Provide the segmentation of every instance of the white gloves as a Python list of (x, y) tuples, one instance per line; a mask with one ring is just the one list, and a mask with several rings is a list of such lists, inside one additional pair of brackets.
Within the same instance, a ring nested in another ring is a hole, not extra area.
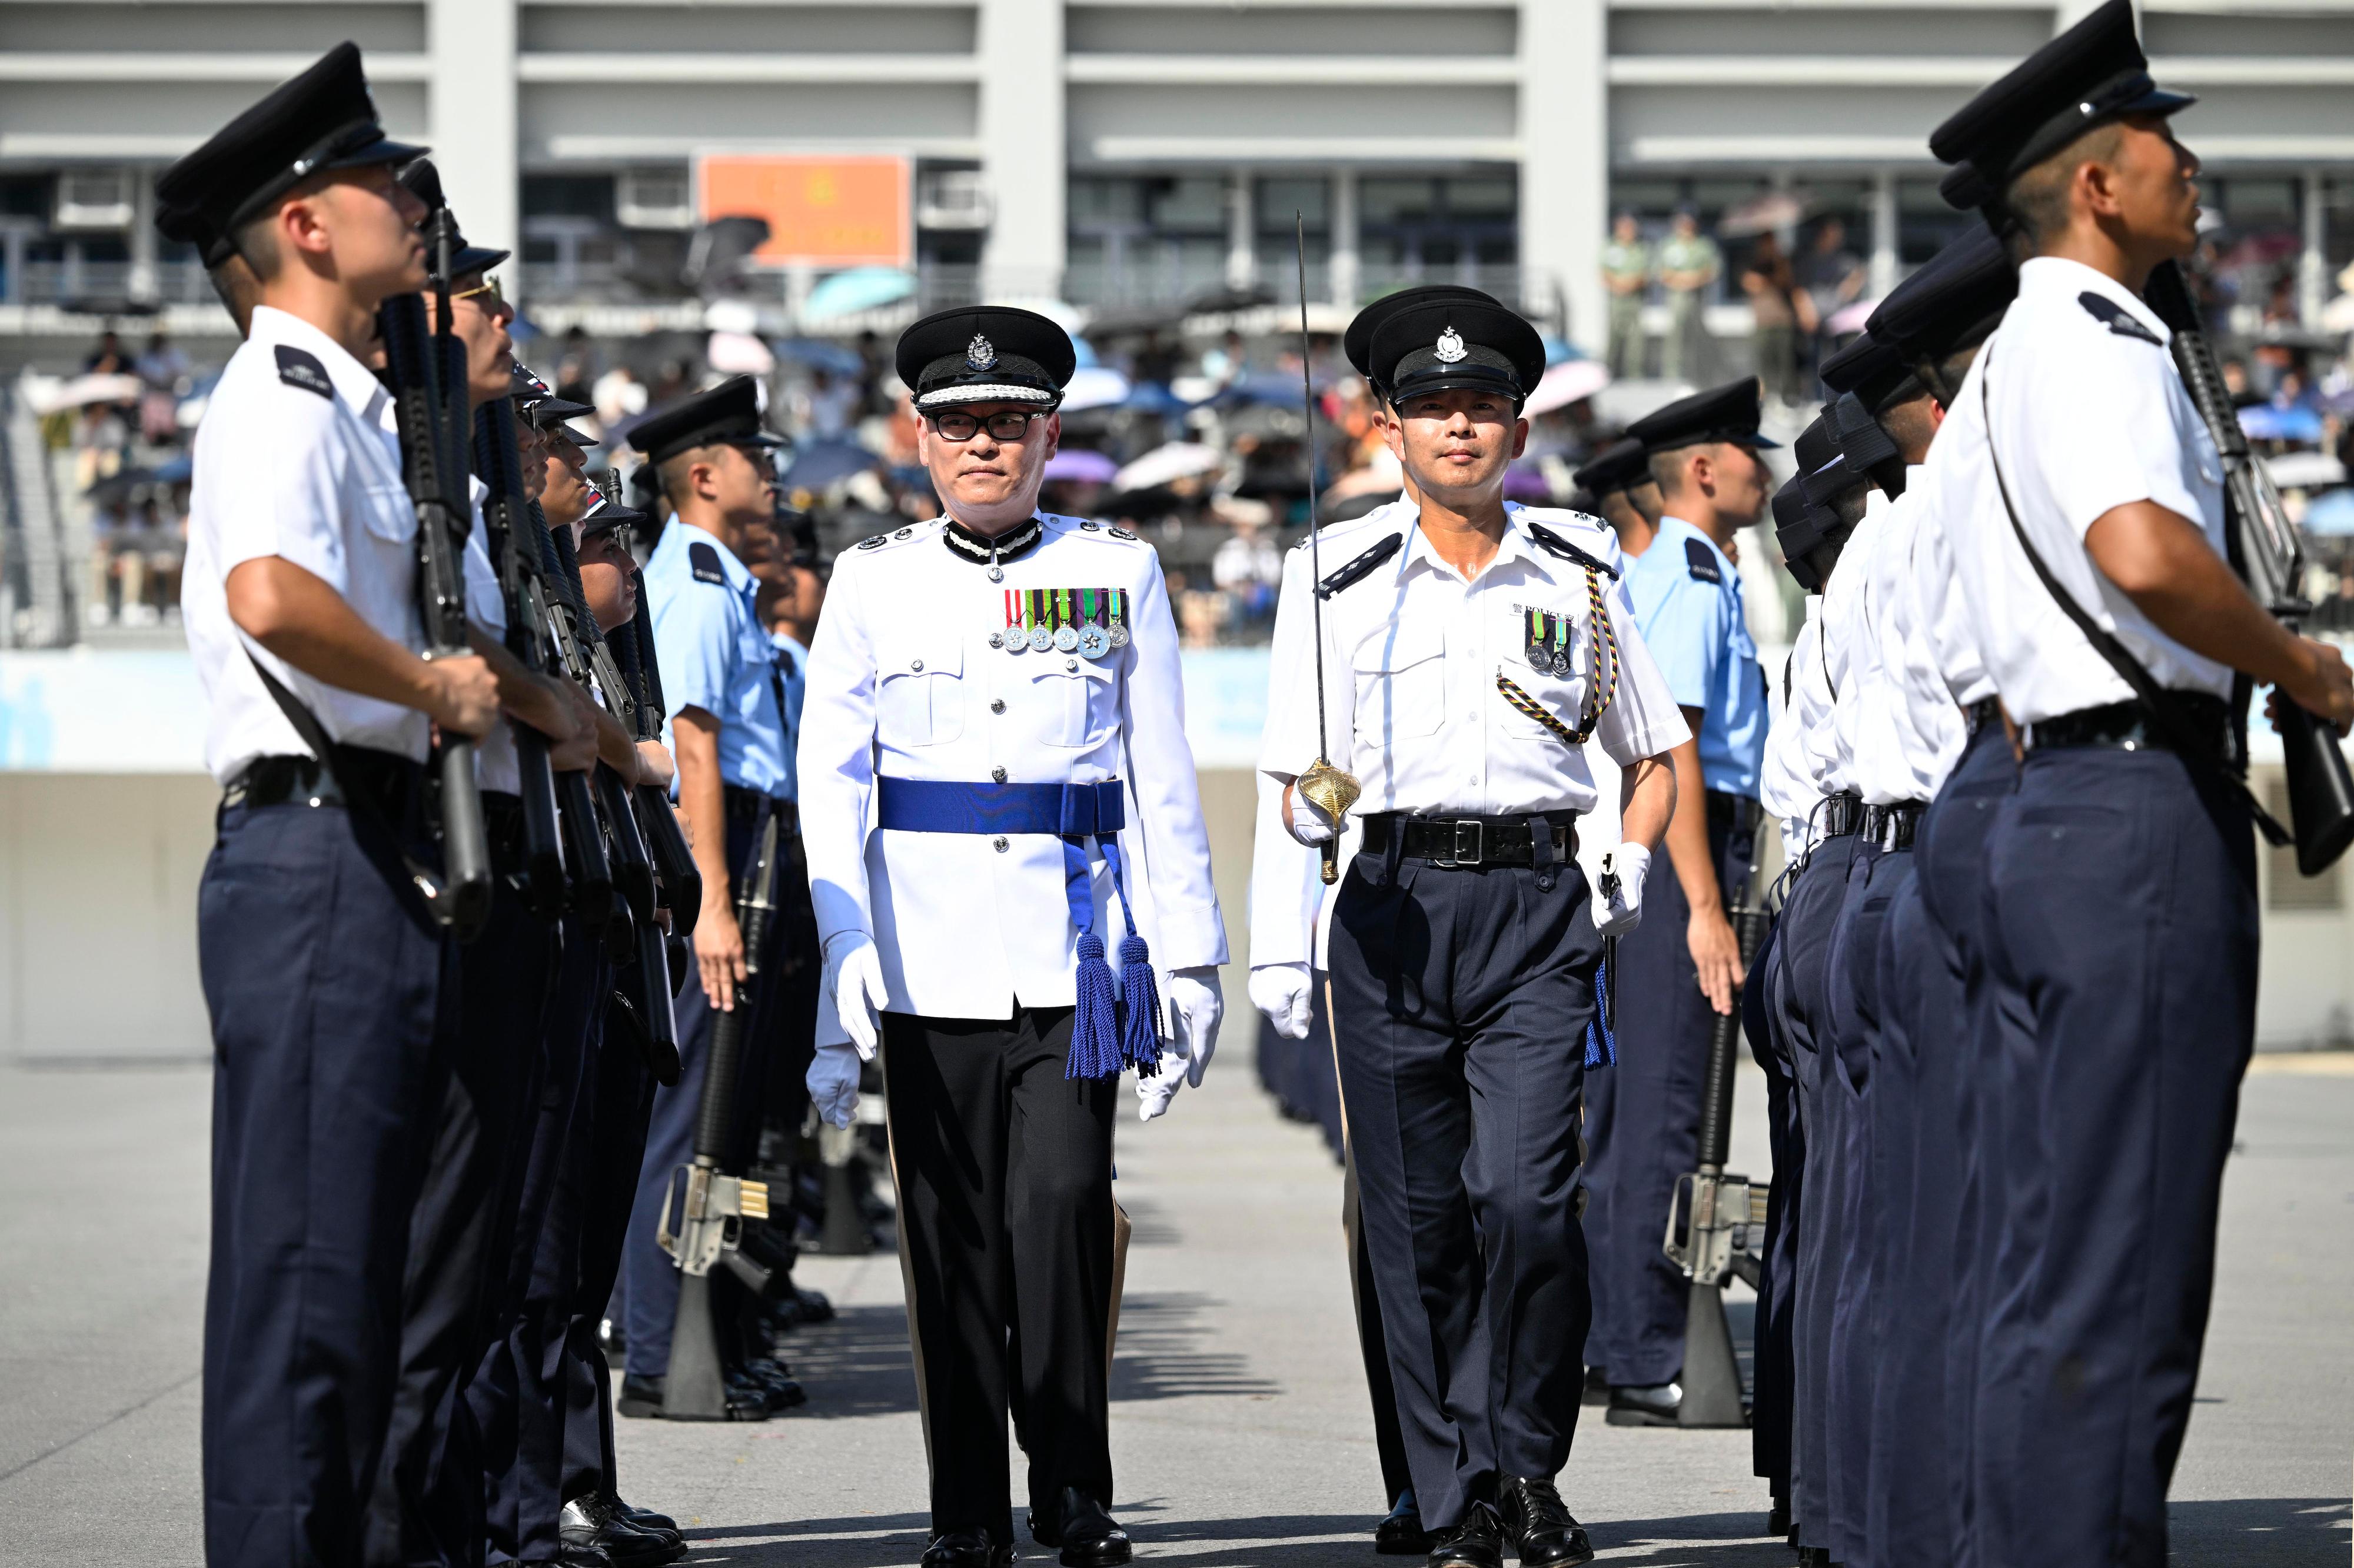
[[(862, 1050), (846, 1042), (819, 1046), (805, 1078), (812, 1101), (824, 1123), (836, 1128), (847, 1128), (851, 1124), (860, 1099), (859, 1088)], [(864, 1049), (871, 1056), (872, 1045)]]
[(870, 938), (859, 931), (840, 931), (827, 946), (822, 982), (826, 992), (833, 998), (843, 1025), (862, 1061), (871, 1061), (876, 1053), (879, 1032), (879, 1014), (889, 999), (878, 955)]
[(1173, 1035), (1164, 1048), (1158, 1075), (1137, 1079), (1140, 1120), (1149, 1121), (1163, 1114), (1181, 1087), (1199, 1085), (1214, 1049), (1223, 1012), (1223, 1000), (1214, 966), (1172, 971), (1166, 989)]
[(1255, 1006), (1265, 1015), (1278, 1035), (1292, 1040), (1305, 1039), (1310, 1032), (1312, 978), (1310, 966), (1304, 963), (1281, 963), (1253, 967), (1249, 976), (1249, 994)]
[(1295, 786), (1287, 787), (1284, 797), (1285, 825), (1295, 841), (1305, 846), (1315, 847), (1329, 842), (1334, 837), (1335, 823), (1331, 816), (1304, 797)]
[(1628, 842), (1604, 854), (1600, 862), (1601, 873), (1592, 890), (1592, 916), (1598, 934), (1605, 938), (1622, 937), (1635, 930), (1640, 922), (1643, 885), (1652, 853), (1639, 842)]

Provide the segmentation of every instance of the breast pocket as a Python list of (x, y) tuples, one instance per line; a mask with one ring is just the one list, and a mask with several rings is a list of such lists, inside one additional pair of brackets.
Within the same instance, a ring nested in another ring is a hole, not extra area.
[(1117, 722), (1118, 679), (1116, 667), (1087, 659), (1049, 658), (1033, 670), (1030, 694), (1040, 737), (1049, 746), (1083, 750), (1099, 745), (1109, 736)]
[(396, 546), (408, 546), (416, 537), (418, 524), (415, 508), (405, 487), (367, 479), (356, 484), (356, 502), (362, 523), (368, 535), (380, 544)]
[(917, 747), (940, 744), (959, 738), (963, 727), (962, 641), (947, 632), (908, 627), (903, 634), (880, 642), (877, 652), (877, 735), (886, 746)]
[(1437, 732), (1446, 719), (1445, 638), (1438, 629), (1393, 624), (1360, 646), (1352, 662), (1356, 689), (1356, 731), (1362, 739), (1378, 744), (1401, 736), (1425, 736)]

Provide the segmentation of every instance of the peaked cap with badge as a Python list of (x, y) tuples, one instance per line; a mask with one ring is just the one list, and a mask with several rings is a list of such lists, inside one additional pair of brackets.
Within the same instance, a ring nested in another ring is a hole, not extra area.
[[(429, 214), (447, 207), (437, 166), (429, 157), (418, 157), (398, 171), (398, 181), (426, 206)], [(487, 271), (510, 258), (511, 250), (472, 245), (459, 233), (453, 242), (450, 281)], [(436, 260), (429, 249), (429, 266)]]
[(1379, 326), (1399, 312), (1429, 303), (1460, 302), (1499, 306), (1499, 302), (1484, 291), (1466, 286), (1444, 283), (1414, 285), (1385, 295), (1363, 307), (1352, 320), (1342, 337), (1342, 350), (1351, 366), (1373, 386), (1379, 396), (1386, 397), (1386, 376), (1376, 367), (1371, 354), (1373, 334)]
[(1642, 441), (1648, 455), (1701, 443), (1724, 442), (1773, 450), (1781, 444), (1761, 435), (1762, 402), (1758, 381), (1753, 376), (1678, 398), (1629, 425), (1626, 434)]
[(156, 178), (157, 227), (166, 238), (198, 245), (207, 268), (218, 266), (236, 251), (234, 233), (302, 181), (323, 170), (408, 163), (428, 149), (388, 138), (378, 121), (356, 45), (339, 43), (302, 73), (286, 81)]
[(1051, 409), (1056, 407), (1076, 366), (1076, 350), (1067, 333), (1051, 318), (1011, 306), (955, 307), (921, 318), (903, 333), (896, 352), (896, 373), (913, 392), (915, 407), (922, 412), (982, 403), (1024, 403)]
[(758, 387), (750, 376), (737, 376), (681, 400), (641, 421), (629, 430), (629, 442), (656, 465), (696, 447), (722, 444), (758, 449), (778, 449), (790, 443), (764, 429)]
[(1640, 440), (1627, 435), (1608, 446), (1575, 472), (1575, 484), (1600, 499), (1650, 482), (1648, 450)]
[(1978, 173), (1975, 180), (1949, 181), (1948, 199), (1964, 196), (1956, 205), (1979, 207), (1997, 224), (2006, 221), (2001, 198), (2009, 182), (2096, 127), (2133, 115), (2168, 115), (2196, 101), (2194, 97), (2158, 87), (2136, 33), (2131, 0), (2107, 0), (2081, 21), (2048, 43), (1950, 116), (1930, 137), (1930, 150), (1942, 163), (1968, 164)]
[(1504, 393), (1517, 405), (1524, 401), (1545, 370), (1545, 353), (1541, 336), (1522, 317), (1490, 300), (1430, 300), (1391, 312), (1373, 327), (1366, 353), (1376, 377), (1393, 404), (1408, 397), (1451, 389), (1476, 389)]
[(547, 383), (517, 361), (512, 365), (513, 398), (517, 413), (536, 430), (557, 429), (573, 443), (585, 449), (601, 444), (598, 440), (570, 427), (566, 421), (595, 412), (592, 406), (557, 396)]

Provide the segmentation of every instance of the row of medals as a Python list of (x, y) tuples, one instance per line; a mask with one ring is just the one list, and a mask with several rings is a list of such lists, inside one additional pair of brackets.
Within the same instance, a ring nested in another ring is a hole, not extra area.
[(1098, 661), (1128, 644), (1130, 633), (1125, 625), (1090, 622), (1084, 625), (1065, 624), (1054, 627), (1037, 623), (1025, 628), (1018, 624), (1009, 625), (1003, 632), (991, 632), (988, 645), (1013, 652), (1057, 651), (1067, 654), (1074, 652), (1091, 661)]
[(1532, 610), (1526, 612), (1527, 636), (1527, 662), (1533, 670), (1566, 678), (1575, 674), (1575, 663), (1569, 648), (1575, 633), (1569, 618), (1548, 612)]

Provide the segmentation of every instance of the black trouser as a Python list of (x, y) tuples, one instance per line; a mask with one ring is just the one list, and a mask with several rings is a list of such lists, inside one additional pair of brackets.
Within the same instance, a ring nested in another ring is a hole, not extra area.
[(1585, 1244), (1576, 1215), (1585, 1033), (1601, 944), (1592, 927), (1586, 884), (1575, 865), (1453, 870), (1361, 853), (1353, 860), (1335, 908), (1330, 958), (1344, 1098), (1365, 1232), (1414, 1487), (1426, 1524), (1436, 1531), (1458, 1525), (1471, 1504), (1495, 1500), (1500, 1476), (1552, 1478), (1566, 1464), (1583, 1383), (1577, 1353), (1589, 1319)]
[[(1355, 1161), (1344, 1136), (1341, 1140), (1344, 1163), (1342, 1227), (1350, 1258), (1351, 1286), (1373, 1420), (1377, 1455), (1383, 1477), (1384, 1507), (1391, 1505), (1414, 1484), (1399, 1418), (1373, 1268), (1365, 1234)], [(1311, 991), (1311, 1031), (1308, 1040), (1298, 1044), (1324, 1058), (1335, 1081), (1334, 1098), (1338, 1101), (1339, 1047), (1332, 1025), (1330, 975), (1318, 974)]]
[(930, 1464), (934, 1530), (983, 1529), (1000, 1544), (1013, 1542), (1005, 1436), (1011, 1398), (1029, 1457), (1032, 1508), (1053, 1508), (1063, 1488), (1077, 1486), (1108, 1506), (1113, 1484), (1107, 1428), (1109, 1340), (1115, 1300), (1111, 1138), (1119, 1079), (1066, 1080), (1073, 1011), (1021, 1008), (1006, 1022), (883, 1014), (883, 1054), (910, 1331)]
[[(593, 1069), (593, 1103), (586, 1148), (577, 1285), (564, 1340), (562, 1494), (563, 1499), (617, 1489), (610, 1370), (599, 1336), (620, 1274), (645, 1151), (656, 1084), (620, 1024), (607, 1022)], [(691, 973), (684, 983), (691, 991), (700, 984)]]
[(460, 1034), (429, 1163), (414, 1211), (402, 1298), (401, 1365), (387, 1444), (369, 1511), (366, 1561), (381, 1568), (479, 1563), (484, 1541), (484, 1456), (467, 1388), (495, 1336), (505, 1301), (505, 1260), (512, 1248), (524, 1145), (541, 1076), (543, 1028), (557, 947), (555, 930), (527, 910), (508, 876), (519, 867), (520, 806), (513, 796), (483, 794), (497, 876), (490, 921), (460, 952)]
[(1754, 1330), (1753, 1472), (1768, 1480), (1772, 1496), (1787, 1503), (1791, 1494), (1794, 1399), (1793, 1308), (1796, 1289), (1797, 1218), (1803, 1188), (1804, 1131), (1799, 1118), (1797, 1093), (1787, 1040), (1781, 1038), (1774, 993), (1781, 972), (1782, 932), (1777, 923), (1755, 954), (1743, 994), (1743, 1026), (1753, 1055), (1766, 1075), (1771, 1184), (1762, 1241), (1758, 1245), (1760, 1269)]
[[(1616, 1386), (1655, 1386), (1674, 1381), (1681, 1368), (1690, 1282), (1663, 1252), (1662, 1239), (1676, 1182), (1695, 1169), (1714, 1012), (1700, 987), (1689, 944), (1690, 908), (1670, 858), (1662, 854), (1646, 877), (1643, 922), (1618, 943), (1612, 987), (1618, 1062), (1590, 1086), (1586, 1116), (1588, 1206), (1584, 1219), (1593, 1270), (1594, 1323), (1584, 1354)], [(1738, 899), (1747, 886), (1754, 851), (1754, 829), (1735, 830), (1730, 819), (1712, 810), (1708, 838), (1714, 869), (1727, 899)]]

